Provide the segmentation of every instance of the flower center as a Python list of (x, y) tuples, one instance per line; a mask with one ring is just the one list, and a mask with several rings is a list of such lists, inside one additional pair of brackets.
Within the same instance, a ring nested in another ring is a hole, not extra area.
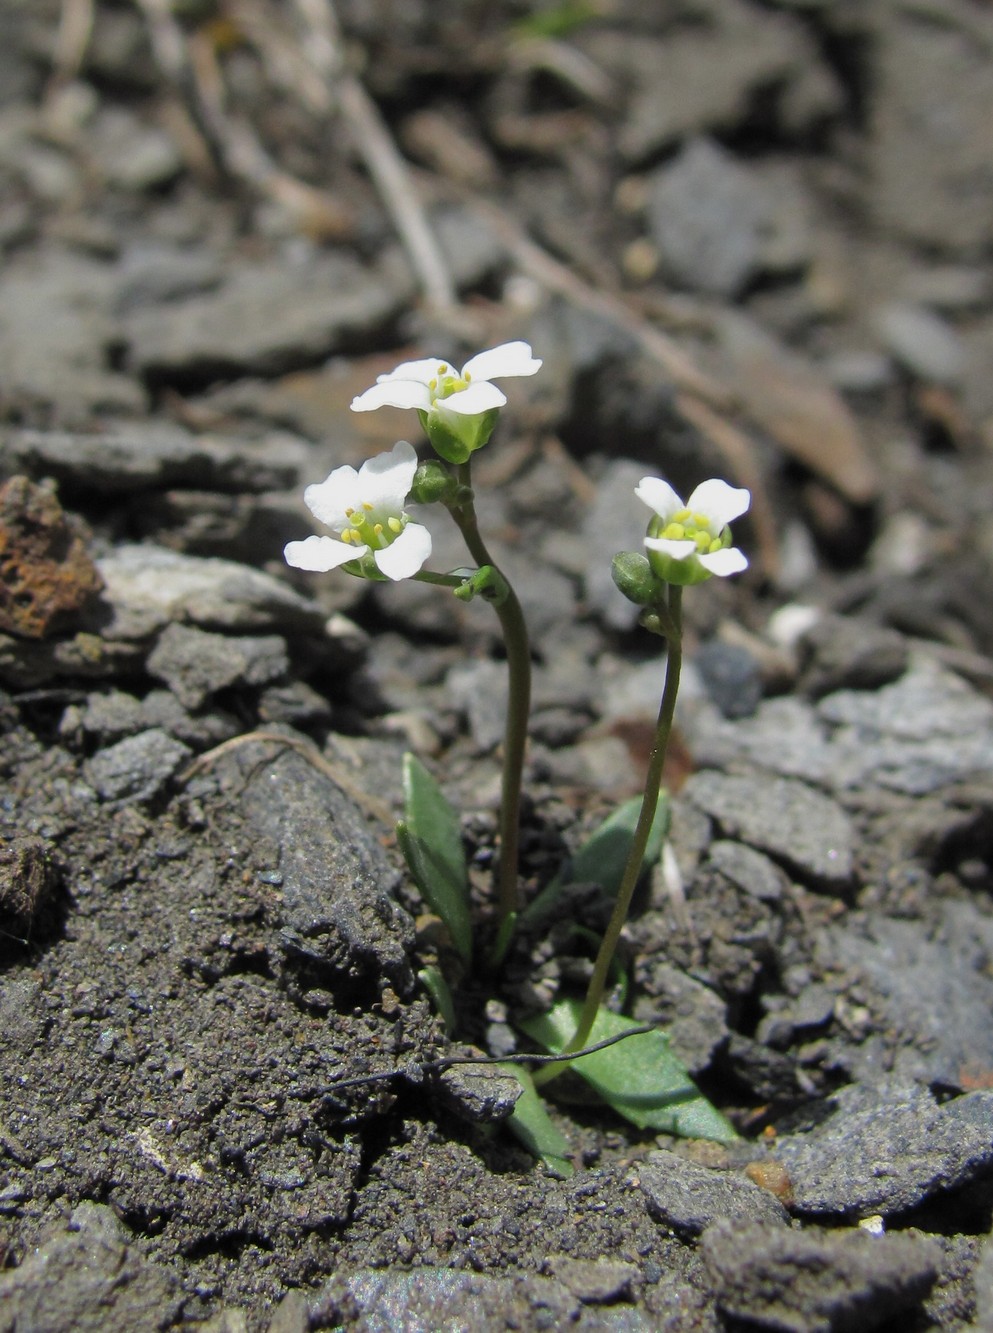
[(407, 515), (402, 513), (398, 516), (381, 512), (368, 502), (363, 502), (360, 508), (346, 508), (345, 515), (351, 525), (342, 529), (340, 535), (342, 541), (348, 544), (368, 546), (372, 550), (380, 550), (390, 545), (403, 529), (408, 521)]
[(726, 544), (722, 533), (715, 533), (713, 523), (706, 515), (683, 508), (675, 513), (666, 525), (653, 536), (673, 540), (688, 540), (694, 542), (700, 555), (720, 551)]
[(452, 369), (445, 363), (441, 363), (437, 368), (436, 376), (428, 381), (428, 386), (433, 402), (441, 401), (455, 394), (468, 388), (471, 378), (469, 374), (456, 375)]

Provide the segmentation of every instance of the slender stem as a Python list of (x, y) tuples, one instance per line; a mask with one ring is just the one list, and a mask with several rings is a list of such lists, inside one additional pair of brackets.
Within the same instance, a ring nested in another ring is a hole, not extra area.
[(454, 589), (459, 588), (465, 583), (465, 578), (458, 575), (443, 574), (422, 570), (411, 576), (413, 580), (433, 585), (446, 587)]
[[(518, 877), (519, 815), (531, 690), (531, 665), (528, 635), (521, 605), (512, 587), (507, 581), (508, 595), (495, 608), (501, 624), (507, 657), (509, 690), (505, 732), (500, 816), (500, 851), (498, 875), (498, 926), (502, 928), (519, 906)], [(449, 509), (477, 565), (490, 565), (498, 569), (481, 536), (472, 498), (470, 465), (469, 461), (457, 466), (457, 476), (466, 496)]]
[(665, 682), (652, 751), (650, 757), (642, 805), (612, 915), (598, 952), (576, 1032), (562, 1054), (574, 1052), (586, 1045), (605, 992), (608, 977), (621, 931), (627, 919), (634, 891), (639, 878), (650, 833), (658, 805), (664, 762), (672, 726), (681, 668), (681, 586), (669, 585), (669, 608), (674, 634), (669, 640)]

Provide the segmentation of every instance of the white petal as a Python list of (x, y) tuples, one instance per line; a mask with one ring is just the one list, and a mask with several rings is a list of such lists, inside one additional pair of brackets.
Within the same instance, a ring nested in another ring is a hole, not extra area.
[(431, 396), (426, 384), (411, 379), (397, 380), (389, 379), (377, 384), (356, 397), (351, 402), (351, 410), (358, 412), (377, 410), (385, 405), (404, 409), (413, 408), (427, 410), (431, 404)]
[(350, 465), (344, 465), (332, 471), (324, 482), (312, 484), (305, 488), (304, 499), (311, 512), (319, 521), (327, 526), (340, 531), (347, 525), (346, 509), (357, 507), (361, 501), (359, 474)]
[(686, 559), (697, 553), (696, 543), (690, 540), (659, 538), (653, 538), (645, 537), (644, 544), (647, 548), (660, 552), (678, 560)]
[(741, 572), (748, 567), (748, 560), (738, 548), (730, 547), (708, 554), (701, 554), (699, 558), (701, 565), (711, 573), (722, 577)]
[(533, 357), (530, 345), (523, 341), (513, 341), (482, 352), (471, 358), (462, 369), (463, 376), (468, 375), (474, 379), (487, 381), (496, 378), (514, 376), (529, 376), (534, 374), (542, 367), (542, 361)]
[(429, 531), (420, 524), (409, 523), (389, 546), (374, 553), (374, 558), (379, 570), (390, 579), (396, 581), (407, 578), (418, 572), (430, 555), (432, 548), (432, 540)]
[(726, 525), (746, 512), (750, 502), (750, 493), (746, 488), (737, 489), (720, 479), (710, 479), (697, 486), (688, 499), (687, 506), (690, 510), (706, 515), (718, 532)]
[(683, 501), (666, 481), (655, 477), (644, 477), (635, 489), (635, 494), (667, 524), (674, 514), (684, 507)]
[(284, 558), (289, 565), (312, 572), (327, 572), (366, 554), (369, 548), (365, 545), (355, 546), (324, 536), (312, 535), (301, 541), (294, 541), (287, 544), (284, 549)]
[(368, 503), (389, 515), (400, 517), (417, 467), (417, 454), (407, 441), (399, 441), (390, 452), (377, 455), (363, 463), (358, 474), (358, 488), (361, 502)]
[(442, 364), (452, 371), (452, 363), (436, 357), (423, 358), (402, 363), (391, 372), (377, 376), (377, 383), (381, 384), (397, 380), (413, 380), (427, 385), (431, 379), (436, 377)]
[(507, 401), (506, 397), (498, 387), (484, 380), (469, 385), (466, 389), (455, 393), (440, 402), (439, 406), (443, 409), (459, 415), (478, 415), (495, 408), (503, 406)]

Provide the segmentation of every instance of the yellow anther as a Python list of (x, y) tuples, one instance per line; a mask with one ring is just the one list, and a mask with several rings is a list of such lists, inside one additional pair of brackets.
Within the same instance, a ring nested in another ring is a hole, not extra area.
[(710, 549), (711, 539), (708, 533), (703, 532), (699, 532), (694, 535), (694, 540), (698, 550), (701, 553), (707, 553)]
[(723, 541), (719, 538), (715, 538), (710, 542), (709, 553), (714, 553), (722, 549), (723, 549)]
[(471, 373), (466, 371), (463, 374), (463, 383), (467, 387), (471, 379)]
[(673, 522), (666, 526), (663, 535), (666, 539), (679, 540), (684, 539), (686, 535), (685, 530), (682, 524), (677, 522)]
[(374, 507), (370, 502), (362, 502), (362, 507), (367, 513), (372, 511)]
[(394, 516), (390, 516), (387, 521), (387, 523), (390, 529), (395, 535), (400, 533), (402, 531), (403, 525), (400, 519)]
[(673, 521), (681, 523), (686, 521), (690, 516), (690, 510), (684, 507), (675, 513), (672, 517)]
[(428, 389), (433, 393), (437, 390), (438, 386), (438, 382), (437, 378), (432, 378), (428, 383)]
[(696, 526), (702, 529), (709, 529), (710, 525), (710, 521), (707, 515), (698, 512), (691, 515)]
[(351, 518), (354, 512), (353, 508), (349, 507), (344, 510), (346, 518)]
[(379, 523), (374, 525), (373, 531), (376, 537), (381, 537), (384, 531), (383, 524)]
[(440, 376), (444, 375), (448, 373), (448, 367), (446, 363), (441, 363), (438, 367), (437, 374)]
[(350, 544), (352, 540), (352, 536), (351, 529), (346, 528), (341, 533), (341, 539), (345, 544)]

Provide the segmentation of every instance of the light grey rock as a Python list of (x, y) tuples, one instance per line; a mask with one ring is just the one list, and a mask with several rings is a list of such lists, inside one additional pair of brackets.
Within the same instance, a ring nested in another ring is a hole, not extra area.
[(708, 852), (710, 863), (729, 879), (752, 896), (768, 902), (775, 902), (782, 898), (785, 885), (785, 877), (781, 869), (765, 855), (742, 843), (719, 838), (711, 843)]
[(400, 993), (408, 993), (414, 983), (410, 955), (413, 945), (413, 921), (392, 897), (399, 879), (361, 806), (323, 771), (294, 749), (279, 750), (270, 742), (248, 742), (217, 761), (212, 770), (223, 789), (229, 790), (253, 829), (279, 846), (279, 871), (283, 877), (279, 910), (279, 944), (288, 972), (308, 986), (317, 984), (347, 995), (386, 981)]
[(903, 675), (909, 663), (909, 652), (906, 640), (896, 631), (853, 617), (822, 614), (802, 637), (800, 647), (803, 661), (801, 683), (802, 689), (816, 698), (841, 689), (871, 690), (890, 684)]
[(892, 231), (938, 251), (979, 250), (987, 243), (993, 203), (993, 175), (990, 171), (988, 127), (993, 120), (993, 71), (987, 53), (993, 34), (993, 16), (968, 6), (946, 5), (935, 23), (902, 6), (880, 11), (875, 40), (874, 83), (868, 141), (867, 182), (869, 205), (877, 220)]
[(920, 1304), (937, 1278), (941, 1257), (937, 1246), (916, 1234), (873, 1236), (865, 1232), (795, 1231), (766, 1224), (721, 1221), (707, 1230), (702, 1239), (703, 1258), (713, 1278), (718, 1305), (727, 1315), (779, 1333), (851, 1333), (871, 1330)]
[(993, 1333), (993, 1238), (989, 1238), (983, 1245), (978, 1262), (975, 1267), (974, 1274), (976, 1309), (976, 1326), (980, 1333)]
[(149, 800), (156, 796), (180, 767), (193, 757), (189, 747), (160, 729), (152, 728), (128, 737), (105, 749), (98, 751), (86, 764), (84, 770), (86, 776), (103, 800)]
[(986, 269), (960, 264), (947, 264), (931, 268), (914, 267), (906, 276), (901, 286), (901, 295), (909, 302), (947, 313), (970, 311), (988, 306), (993, 299), (993, 277)]
[(492, 750), (503, 739), (506, 723), (508, 696), (507, 670), (505, 665), (487, 660), (478, 660), (454, 666), (448, 674), (446, 682), (448, 695), (457, 709), (466, 715), (475, 747), (482, 752)]
[(942, 317), (922, 307), (905, 302), (895, 302), (884, 308), (876, 318), (879, 335), (887, 351), (900, 366), (918, 379), (944, 385), (955, 385), (961, 380), (965, 366), (965, 349), (954, 330)]
[(96, 165), (108, 184), (132, 192), (143, 192), (161, 188), (180, 174), (184, 165), (175, 137), (163, 129), (146, 124), (125, 107), (114, 105), (101, 108), (88, 128), (87, 143)]
[(399, 314), (412, 293), (412, 279), (404, 280), (403, 271), (388, 263), (369, 270), (348, 255), (336, 253), (295, 264), (278, 257), (233, 265), (218, 289), (159, 306), (133, 309), (124, 321), (134, 366), (146, 377), (194, 380), (198, 382), (247, 374), (273, 375), (326, 358), (358, 336), (366, 340)]
[(714, 638), (706, 643), (694, 654), (693, 663), (711, 698), (724, 717), (735, 719), (752, 715), (760, 702), (762, 695), (761, 667), (756, 658), (744, 648)]
[(489, 1123), (502, 1121), (511, 1114), (524, 1089), (519, 1080), (491, 1065), (453, 1065), (441, 1072), (434, 1080), (434, 1089), (442, 1101), (460, 1117), (475, 1123)]
[(125, 248), (120, 257), (118, 268), (119, 283), (114, 307), (120, 315), (134, 308), (176, 300), (217, 287), (223, 279), (223, 264), (218, 255), (203, 247), (181, 247), (159, 241), (140, 239)]
[(634, 493), (636, 485), (651, 471), (645, 465), (623, 459), (609, 463), (597, 485), (594, 500), (584, 519), (582, 536), (586, 558), (584, 585), (586, 602), (613, 629), (629, 629), (637, 623), (640, 609), (619, 592), (611, 576), (611, 563), (615, 554), (626, 549), (638, 549), (647, 528), (650, 512)]
[(17, 407), (21, 419), (56, 416), (62, 424), (89, 426), (94, 417), (106, 412), (136, 413), (145, 409), (145, 392), (130, 377), (107, 369), (109, 350), (119, 335), (111, 309), (117, 277), (110, 265), (48, 247), (41, 253), (26, 252), (8, 260), (0, 277), (0, 364), (4, 369), (4, 395), (8, 403)]
[(661, 1151), (652, 1153), (639, 1168), (638, 1175), (650, 1215), (682, 1237), (696, 1237), (714, 1222), (724, 1219), (736, 1224), (755, 1222), (786, 1226), (790, 1216), (777, 1198), (737, 1171), (712, 1169), (692, 1162), (674, 1153)]
[(310, 461), (306, 446), (296, 438), (273, 432), (260, 442), (193, 435), (177, 426), (162, 422), (136, 422), (110, 431), (96, 433), (7, 429), (0, 434), (0, 464), (6, 472), (23, 472), (34, 477), (49, 476), (61, 483), (69, 483), (75, 491), (94, 491), (102, 496), (173, 487), (230, 492), (265, 492), (292, 487)]
[(774, 856), (801, 878), (821, 888), (843, 891), (851, 884), (855, 831), (846, 813), (830, 798), (800, 782), (784, 778), (760, 779), (707, 771), (692, 775), (682, 793), (713, 819), (724, 832)]
[(286, 641), (279, 635), (231, 636), (210, 633), (196, 628), (174, 623), (166, 627), (147, 660), (147, 669), (153, 677), (166, 683), (186, 709), (197, 710), (209, 697), (226, 688), (238, 685), (259, 687), (270, 683), (287, 674), (289, 663)]
[(676, 159), (656, 173), (648, 204), (650, 230), (666, 274), (677, 286), (709, 295), (733, 299), (759, 270), (767, 212), (766, 195), (761, 182), (722, 148), (708, 140), (696, 140), (687, 145)]
[(993, 1092), (975, 1092), (940, 1105), (922, 1087), (866, 1086), (854, 1084), (840, 1090), (834, 1097), (835, 1114), (808, 1133), (780, 1136), (773, 1155), (785, 1166), (793, 1186), (792, 1210), (806, 1217), (860, 1218), (880, 1214), (887, 1217), (904, 1213), (930, 1198), (993, 1173)]
[[(993, 952), (993, 922), (969, 899), (944, 903), (933, 931), (922, 933), (919, 922), (873, 915), (848, 927), (841, 924), (828, 926), (817, 936), (816, 955), (820, 968), (848, 977), (886, 1029), (890, 1046), (897, 1042), (901, 1048), (901, 1072), (925, 1083), (964, 1088), (993, 1065), (993, 984), (988, 965)], [(865, 1082), (879, 1077), (871, 1046), (853, 1051), (853, 1069)]]
[(146, 638), (171, 621), (234, 632), (278, 630), (323, 634), (326, 618), (320, 607), (300, 596), (284, 583), (263, 572), (235, 562), (214, 558), (197, 558), (151, 545), (120, 546), (96, 563), (105, 583), (104, 596), (113, 613), (105, 634), (122, 639)]
[(612, 1305), (616, 1302), (631, 1299), (634, 1287), (640, 1277), (640, 1270), (633, 1264), (619, 1260), (601, 1259), (579, 1259), (564, 1255), (552, 1255), (549, 1260), (549, 1268), (553, 1276), (563, 1283), (574, 1296), (584, 1305)]
[(726, 1043), (729, 1033), (726, 1004), (712, 989), (653, 953), (638, 956), (636, 967), (638, 990), (633, 1016), (640, 1022), (654, 1022), (668, 1032), (673, 1053), (694, 1076), (708, 1068), (717, 1049)]
[(165, 1268), (148, 1262), (126, 1244), (123, 1230), (109, 1207), (84, 1201), (73, 1210), (67, 1227), (49, 1232), (16, 1269), (0, 1274), (0, 1328), (5, 1332), (68, 1328), (83, 1333), (104, 1333), (108, 1327), (157, 1329), (169, 1327), (180, 1315), (181, 1300), (174, 1275)]

